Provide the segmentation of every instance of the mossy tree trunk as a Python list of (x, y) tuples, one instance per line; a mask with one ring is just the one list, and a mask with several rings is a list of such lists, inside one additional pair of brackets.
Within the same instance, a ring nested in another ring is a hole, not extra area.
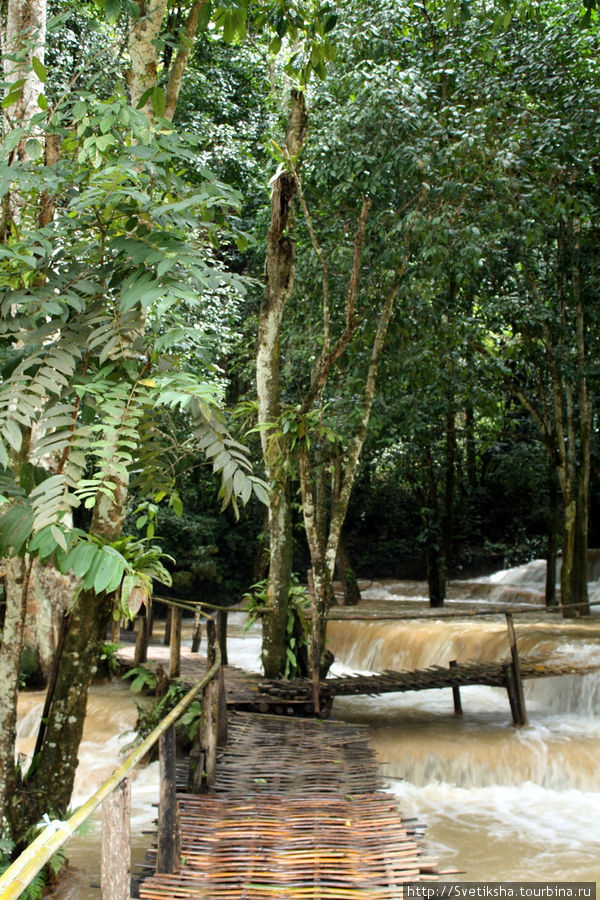
[[(291, 576), (293, 543), (289, 475), (287, 466), (271, 436), (272, 428), (280, 413), (280, 369), (279, 348), (281, 324), (284, 310), (293, 290), (295, 270), (295, 242), (289, 233), (293, 222), (296, 187), (292, 174), (283, 169), (273, 181), (271, 197), (271, 219), (268, 234), (265, 273), (265, 290), (260, 311), (256, 369), (259, 425), (264, 426), (261, 435), (267, 480), (270, 485), (268, 530), (269, 540), (269, 567), (267, 591), (267, 611), (263, 618), (262, 658), (265, 675), (270, 678), (282, 674), (285, 669), (289, 585)], [(294, 159), (298, 158), (306, 136), (307, 118), (304, 94), (295, 90), (291, 92), (286, 143), (287, 152)]]

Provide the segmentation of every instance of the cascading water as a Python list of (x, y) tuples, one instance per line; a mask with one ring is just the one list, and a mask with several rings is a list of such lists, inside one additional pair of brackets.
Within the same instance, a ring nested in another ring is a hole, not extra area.
[[(447, 689), (419, 693), (336, 699), (333, 715), (370, 725), (372, 740), (402, 810), (428, 823), (427, 839), (443, 864), (466, 870), (465, 879), (482, 881), (519, 880), (600, 881), (600, 671), (581, 677), (571, 676), (526, 682), (525, 695), (530, 724), (527, 728), (514, 729), (505, 690), (478, 686), (461, 688), (463, 717), (454, 716), (451, 692)], [(527, 612), (528, 605), (543, 603), (544, 564), (538, 561), (479, 582), (453, 583), (449, 609), (466, 613), (464, 618), (394, 621), (330, 623), (329, 639), (339, 670), (373, 670), (448, 665), (448, 661), (507, 659), (510, 655), (504, 616), (467, 617), (483, 605), (519, 604), (525, 613), (515, 617), (520, 654), (600, 664), (600, 622), (597, 616), (574, 621)], [(427, 606), (413, 583), (372, 584), (363, 595), (369, 612), (414, 614)], [(600, 588), (600, 583), (591, 583), (590, 596)]]
[[(336, 698), (333, 717), (367, 724), (390, 789), (396, 793), (402, 812), (427, 824), (426, 841), (444, 867), (465, 870), (464, 878), (473, 881), (527, 880), (600, 881), (600, 672), (582, 677), (565, 677), (526, 682), (525, 693), (530, 726), (514, 729), (505, 690), (474, 686), (462, 689), (463, 717), (453, 715), (452, 696), (448, 689), (411, 694), (390, 694), (379, 697)], [(329, 643), (336, 656), (335, 672), (412, 668), (458, 661), (508, 658), (509, 649), (503, 616), (479, 618), (329, 623)], [(120, 741), (114, 737), (132, 727), (137, 715), (129, 689), (117, 682), (93, 688), (77, 780), (75, 804), (86, 798), (114, 768)], [(563, 621), (529, 612), (515, 618), (520, 653), (600, 664), (600, 618)], [(540, 562), (481, 581), (452, 583), (447, 609), (469, 613), (492, 602), (530, 606), (544, 601)], [(88, 885), (98, 877), (98, 825), (88, 837), (69, 842), (68, 854), (77, 871), (56, 896), (64, 900), (93, 900), (100, 892)], [(414, 582), (371, 584), (363, 593), (363, 608), (372, 613), (425, 611), (425, 584)], [(134, 854), (140, 860), (149, 839), (141, 833), (151, 827), (158, 790), (157, 764), (141, 771), (133, 785)], [(259, 666), (260, 634), (256, 625), (243, 637), (243, 617), (231, 615), (228, 645), (230, 662), (256, 672)], [(26, 693), (20, 719), (20, 749), (31, 754), (44, 697)], [(600, 581), (589, 588), (600, 589)]]

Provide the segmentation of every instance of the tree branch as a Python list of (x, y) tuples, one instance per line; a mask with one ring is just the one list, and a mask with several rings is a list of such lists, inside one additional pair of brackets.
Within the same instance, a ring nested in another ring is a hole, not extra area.
[(301, 409), (302, 413), (306, 413), (311, 407), (319, 391), (324, 384), (335, 361), (342, 355), (349, 343), (357, 326), (355, 313), (356, 299), (366, 224), (371, 202), (366, 196), (363, 201), (354, 244), (353, 265), (346, 300), (346, 325), (332, 350), (328, 354), (322, 353), (308, 391), (304, 398)]
[[(184, 44), (178, 50), (169, 74), (166, 90), (166, 99), (165, 118), (172, 121), (181, 87), (191, 50), (191, 46)], [(200, 11), (208, 0), (194, 0), (185, 25), (185, 36), (190, 45), (197, 31)]]

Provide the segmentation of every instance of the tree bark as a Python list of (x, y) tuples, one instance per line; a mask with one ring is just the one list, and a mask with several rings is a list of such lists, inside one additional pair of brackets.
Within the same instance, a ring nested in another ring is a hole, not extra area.
[[(283, 312), (293, 290), (295, 267), (295, 241), (288, 235), (294, 213), (295, 182), (291, 173), (284, 170), (279, 172), (273, 183), (271, 197), (271, 219), (267, 240), (264, 295), (260, 311), (256, 371), (258, 402), (258, 421), (261, 426), (272, 426), (280, 413), (279, 356), (280, 332)], [(289, 474), (277, 446), (271, 438), (272, 427), (262, 428), (261, 437), (267, 480), (270, 484), (268, 529), (270, 558), (267, 591), (267, 612), (263, 619), (262, 661), (266, 677), (275, 677), (283, 673), (285, 664), (288, 598), (292, 561), (292, 524), (289, 491)], [(292, 91), (286, 142), (287, 151), (292, 158), (297, 159), (306, 136), (307, 118), (304, 96), (300, 91)]]
[[(18, 100), (7, 108), (5, 115), (21, 125), (27, 125), (35, 114), (40, 111), (38, 101), (44, 87), (32, 66), (33, 57), (44, 63), (46, 35), (46, 0), (7, 0), (6, 25), (2, 40), (4, 76), (8, 84), (7, 95), (10, 91), (10, 86), (19, 81), (23, 81)], [(24, 141), (18, 148), (18, 158), (25, 158)]]
[(0, 825), (8, 814), (10, 799), (14, 794), (16, 783), (15, 754), (16, 720), (16, 712), (19, 683), (19, 670), (25, 620), (27, 597), (28, 566), (23, 558), (14, 557), (6, 561), (6, 609), (0, 648)]
[[(12, 801), (10, 813), (13, 834), (17, 840), (47, 812), (63, 818), (70, 802), (78, 758), (78, 752), (82, 734), (89, 688), (96, 670), (98, 660), (114, 605), (114, 595), (87, 590), (79, 593), (70, 612), (69, 625), (61, 658), (45, 736), (39, 759), (34, 761), (25, 779), (24, 789)], [(110, 542), (120, 536), (125, 517), (128, 487), (127, 481), (115, 474), (112, 479), (115, 486), (112, 498), (102, 494), (97, 498), (90, 532)]]
[(558, 552), (558, 488), (555, 470), (554, 466), (550, 466), (549, 479), (547, 533), (546, 566), (545, 597), (546, 606), (553, 606), (557, 604), (556, 580)]
[[(157, 83), (158, 51), (155, 42), (159, 36), (167, 5), (167, 0), (138, 0), (139, 15), (131, 24), (128, 44), (130, 59), (130, 66), (128, 77), (131, 104), (135, 109), (139, 106), (142, 98), (146, 91), (155, 87)], [(154, 110), (150, 96), (140, 108), (151, 122), (154, 116)]]
[(398, 291), (397, 283), (389, 291), (381, 309), (365, 382), (361, 413), (352, 442), (348, 450), (343, 470), (339, 495), (332, 511), (325, 548), (319, 544), (315, 515), (313, 477), (308, 452), (302, 447), (300, 453), (300, 471), (304, 521), (311, 554), (317, 609), (320, 620), (320, 645), (322, 649), (326, 647), (326, 615), (331, 606), (333, 597), (332, 585), (341, 533), (362, 450), (367, 433), (381, 358)]
[(170, 70), (166, 91), (166, 101), (165, 118), (172, 121), (183, 80), (183, 76), (188, 62), (193, 39), (197, 31), (200, 11), (209, 0), (194, 0), (189, 12), (185, 27), (185, 35), (187, 43), (179, 48)]

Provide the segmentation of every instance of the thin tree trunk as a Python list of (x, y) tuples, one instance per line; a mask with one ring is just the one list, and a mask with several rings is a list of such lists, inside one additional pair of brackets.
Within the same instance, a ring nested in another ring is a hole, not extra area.
[(337, 576), (342, 585), (343, 593), (343, 603), (347, 606), (351, 606), (359, 604), (361, 600), (361, 596), (356, 577), (343, 537), (343, 533), (341, 534), (338, 546), (338, 552), (336, 563)]
[(556, 581), (558, 550), (558, 488), (556, 474), (554, 466), (550, 466), (549, 481), (547, 532), (545, 600), (546, 606), (553, 606), (557, 604)]
[(200, 11), (209, 0), (194, 0), (189, 12), (185, 27), (186, 44), (179, 48), (170, 70), (166, 91), (166, 101), (165, 118), (172, 121), (183, 80), (183, 76), (188, 62), (193, 42), (198, 26)]
[[(292, 222), (296, 187), (293, 174), (282, 170), (273, 183), (271, 198), (271, 220), (267, 240), (265, 291), (260, 312), (256, 369), (259, 424), (264, 426), (275, 422), (280, 413), (279, 360), (280, 329), (284, 309), (293, 289), (295, 269), (295, 243), (288, 233)], [(271, 486), (269, 501), (269, 547), (270, 555), (267, 594), (267, 612), (263, 620), (262, 661), (266, 677), (274, 677), (284, 672), (285, 665), (288, 600), (292, 561), (292, 524), (289, 491), (289, 475), (277, 447), (270, 439), (270, 430), (262, 429), (261, 437), (267, 480)], [(286, 143), (288, 154), (297, 160), (305, 138), (307, 123), (304, 95), (298, 91), (292, 91)]]
[(387, 333), (398, 291), (397, 284), (388, 293), (380, 313), (363, 392), (362, 410), (351, 445), (348, 450), (343, 470), (339, 496), (332, 513), (326, 544), (324, 548), (319, 543), (316, 523), (311, 466), (307, 451), (301, 448), (300, 457), (300, 471), (304, 521), (311, 554), (317, 609), (320, 620), (320, 647), (326, 648), (326, 615), (331, 606), (333, 597), (332, 585), (341, 533), (363, 446), (366, 438), (376, 385), (378, 372)]

